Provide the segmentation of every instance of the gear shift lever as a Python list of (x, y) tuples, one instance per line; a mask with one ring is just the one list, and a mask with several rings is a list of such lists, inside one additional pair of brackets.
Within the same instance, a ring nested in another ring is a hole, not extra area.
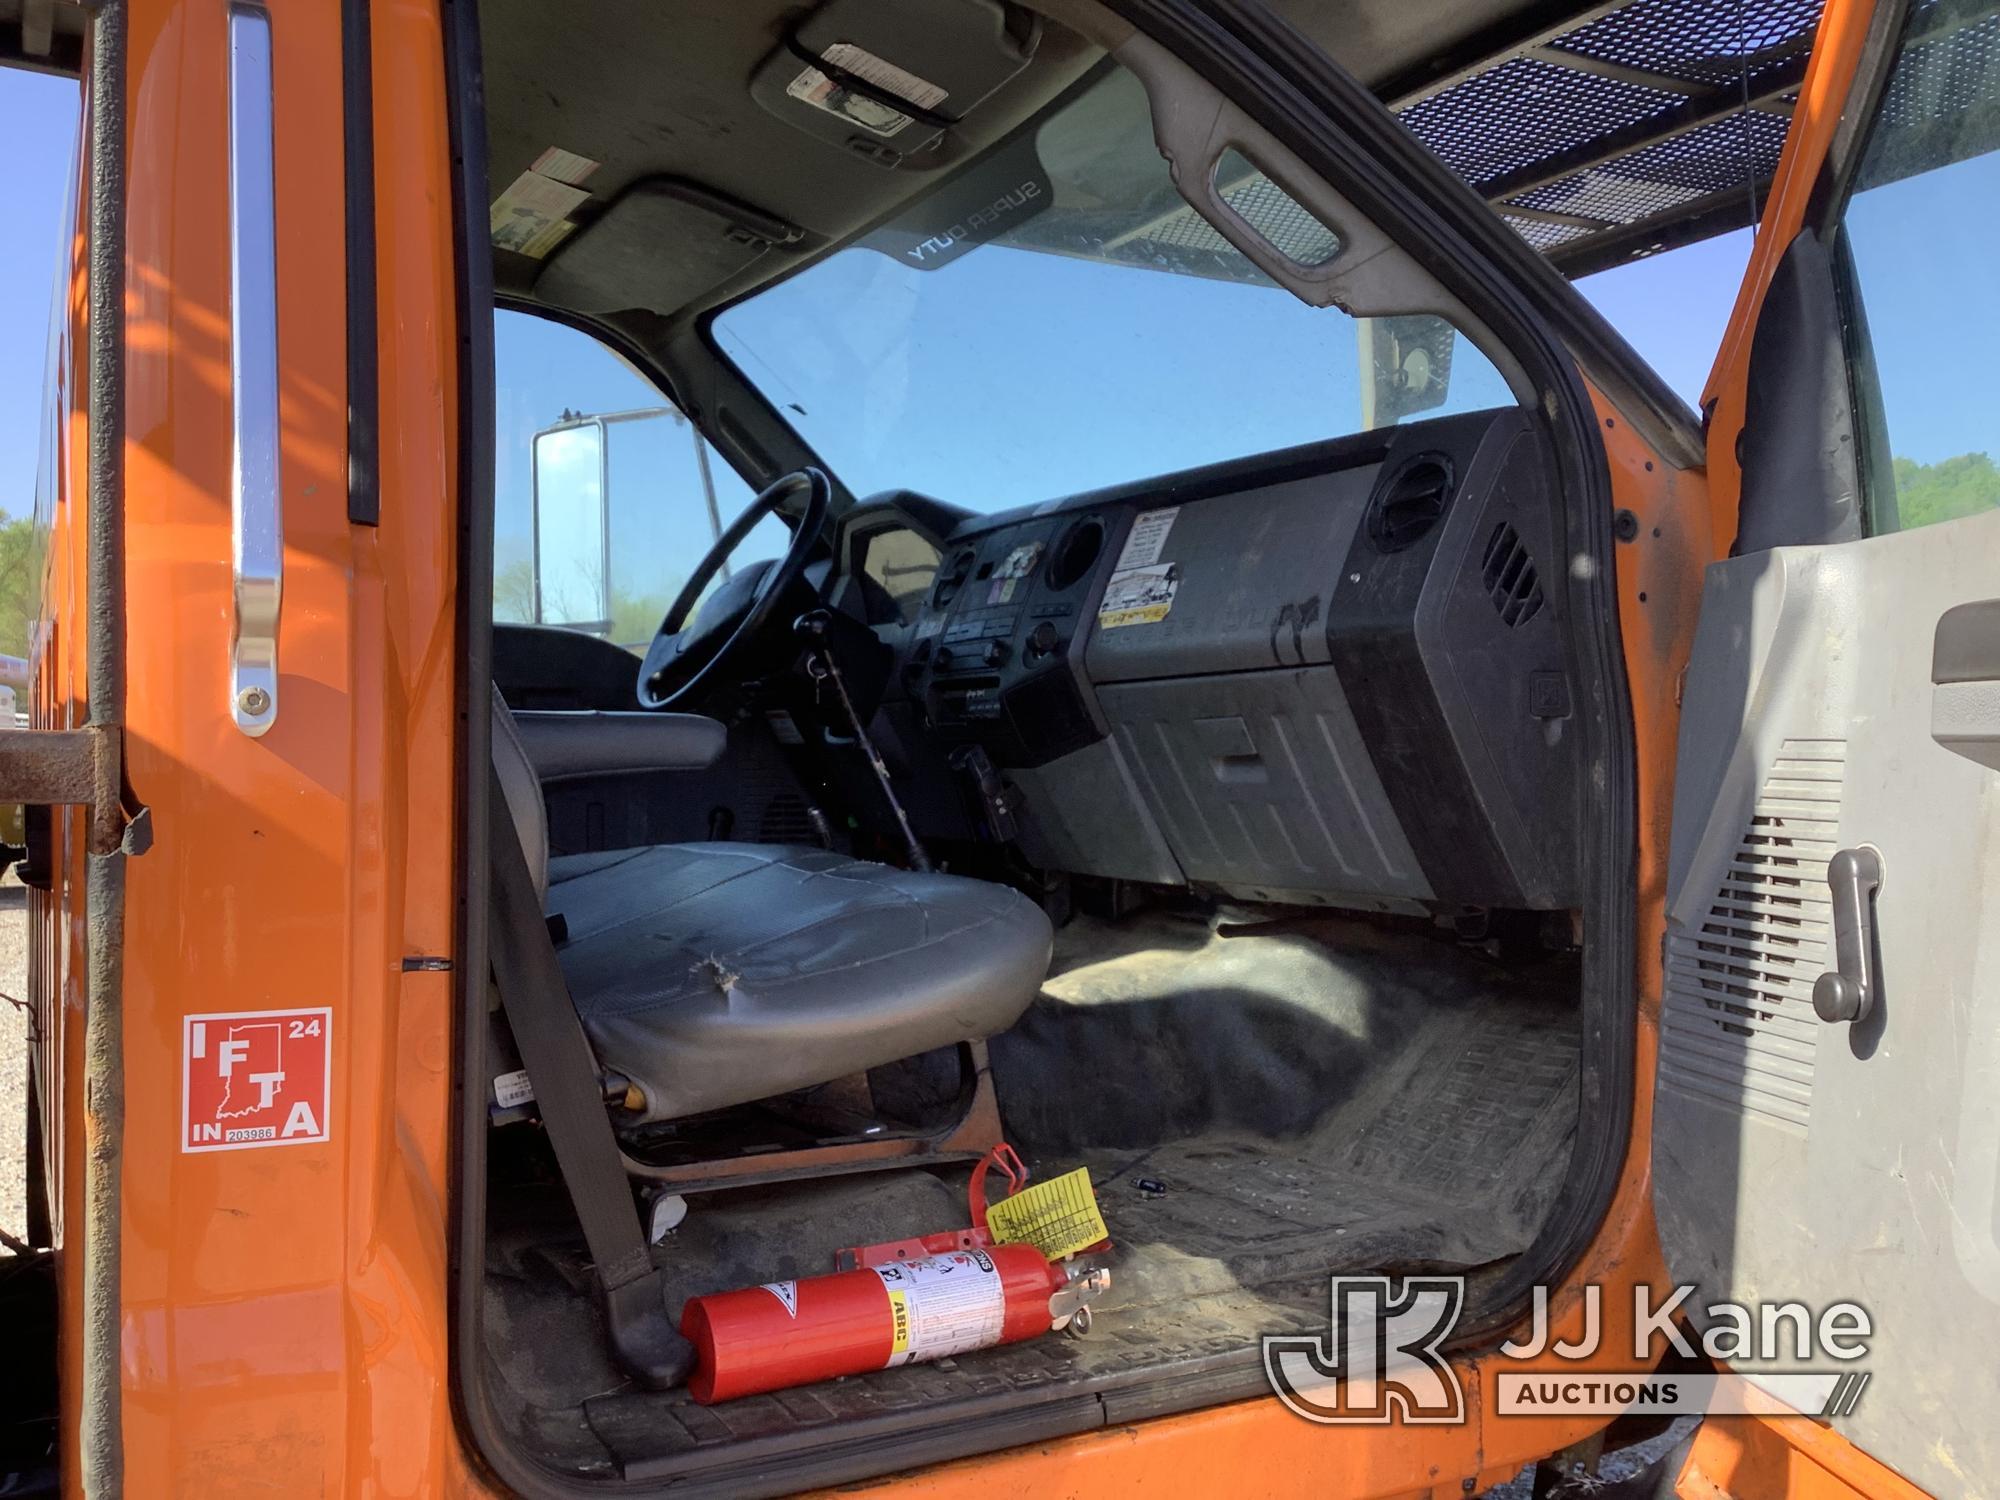
[(883, 793), (899, 824), (911, 868), (928, 872), (934, 867), (915, 834), (905, 811), (894, 791), (887, 767), (866, 731), (852, 703), (833, 655), (823, 642), (832, 620), (825, 609), (815, 609), (799, 616), (794, 625), (795, 633), (808, 642), (808, 673), (818, 682), (830, 682), (856, 742), (865, 753)]

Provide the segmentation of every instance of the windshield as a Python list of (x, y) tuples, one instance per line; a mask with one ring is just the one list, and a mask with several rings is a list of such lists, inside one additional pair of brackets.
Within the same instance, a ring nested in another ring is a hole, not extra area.
[[(1504, 378), (1470, 342), (1431, 316), (1362, 320), (1306, 305), (1258, 271), (1179, 197), (1153, 140), (1145, 93), (1132, 74), (1113, 69), (1056, 108), (1038, 126), (859, 242), (722, 312), (712, 326), (718, 346), (856, 494), (903, 486), (985, 512), (1427, 416), (1512, 404)], [(1217, 166), (1216, 187), (1240, 215), (1303, 265), (1327, 259), (1336, 237), (1234, 151)]]

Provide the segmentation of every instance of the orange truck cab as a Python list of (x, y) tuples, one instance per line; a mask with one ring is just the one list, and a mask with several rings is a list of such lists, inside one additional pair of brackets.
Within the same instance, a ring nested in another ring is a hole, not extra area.
[[(83, 105), (35, 517), (44, 577), (19, 733), (0, 735), (0, 800), (24, 803), (32, 1014), (28, 1233), (0, 1264), (10, 1366), (0, 1494), (752, 1496), (843, 1486), (970, 1497), (1184, 1493), (1458, 1497), (1541, 1464), (1538, 1492), (1588, 1484), (1600, 1453), (1689, 1421), (1619, 1495), (1974, 1497), (2000, 1474), (1989, 1387), (1999, 1324), (2000, 477), (1986, 355), (2000, 331), (2000, 15), (1990, 0), (1402, 4), (1163, 0), (389, 0), (26, 0), (7, 47), (82, 77)], [(1565, 278), (1755, 222), (1747, 273), (1697, 413), (1636, 355)]]

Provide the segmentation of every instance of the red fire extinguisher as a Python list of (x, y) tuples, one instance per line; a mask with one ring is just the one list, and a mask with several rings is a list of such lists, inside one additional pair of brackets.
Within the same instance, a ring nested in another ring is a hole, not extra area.
[[(1069, 1325), (1087, 1329), (1090, 1300), (1110, 1285), (1108, 1270), (1053, 1263), (1033, 1244), (991, 1244), (985, 1225), (982, 1161), (972, 1184), (974, 1229), (840, 1252), (840, 1264), (860, 1267), (824, 1276), (772, 1283), (690, 1299), (682, 1314), (681, 1331), (695, 1346), (699, 1362), (688, 1387), (693, 1400), (705, 1404), (1021, 1341)], [(1018, 1187), (1027, 1174), (1004, 1145), (992, 1155)]]
[(1049, 1332), (1058, 1320), (1075, 1314), (1056, 1299), (1072, 1291), (1078, 1304), (1109, 1281), (1101, 1268), (1076, 1277), (1028, 1244), (1003, 1244), (800, 1280), (767, 1284), (691, 1299), (684, 1310), (680, 1331), (695, 1345), (699, 1361), (688, 1386), (693, 1399), (704, 1404), (1025, 1340)]

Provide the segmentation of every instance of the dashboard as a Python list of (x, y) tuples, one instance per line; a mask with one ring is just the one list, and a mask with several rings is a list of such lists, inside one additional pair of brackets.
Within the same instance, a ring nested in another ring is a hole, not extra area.
[[(1436, 914), (1474, 907), (1560, 912), (1579, 905), (1580, 758), (1554, 461), (1529, 414), (1511, 408), (1420, 422), (980, 517), (908, 491), (876, 497), (847, 512), (830, 554), (810, 566), (796, 608), (828, 605), (823, 646), (835, 656), (918, 835), (943, 847), (972, 840), (1011, 846), (1042, 871), (1200, 890), (1252, 901)], [(835, 700), (799, 670), (802, 648), (788, 629), (716, 711), (732, 725), (729, 752), (708, 772), (556, 786), (549, 803), (564, 849), (734, 835), (797, 842), (828, 836), (824, 807), (893, 854), (897, 823)], [(497, 626), (494, 677), (515, 708), (634, 708), (632, 656), (575, 631)]]
[(1509, 409), (1425, 422), (1154, 479), (992, 517), (965, 518), (921, 497), (883, 497), (851, 515), (855, 522), (882, 508), (922, 523), (939, 554), (935, 572), (894, 633), (893, 691), (919, 716), (922, 736), (1005, 783), (1019, 809), (1019, 845), (1044, 868), (1125, 880), (1203, 886), (1245, 899), (1428, 912), (1472, 905), (1558, 910), (1576, 904), (1577, 764), (1552, 461), (1526, 413)]

